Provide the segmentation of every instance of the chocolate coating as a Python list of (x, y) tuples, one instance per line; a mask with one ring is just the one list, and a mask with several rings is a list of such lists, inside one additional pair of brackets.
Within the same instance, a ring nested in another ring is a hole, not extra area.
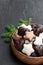
[(40, 36), (38, 35), (43, 32), (43, 26), (39, 24), (31, 24), (32, 28), (33, 31), (36, 36)]
[(39, 56), (43, 56), (43, 45), (38, 46), (40, 45), (34, 45), (34, 49), (38, 57)]
[(43, 28), (39, 27), (41, 28), (38, 28), (35, 34), (38, 36), (39, 36), (39, 34), (43, 32)]
[(30, 56), (36, 57), (37, 55), (34, 51)]
[(18, 34), (22, 36), (26, 35), (25, 34), (26, 29), (21, 27), (18, 29)]
[(24, 40), (22, 38), (21, 40), (17, 41), (19, 40), (13, 40), (15, 45), (16, 49), (20, 51), (23, 49)]

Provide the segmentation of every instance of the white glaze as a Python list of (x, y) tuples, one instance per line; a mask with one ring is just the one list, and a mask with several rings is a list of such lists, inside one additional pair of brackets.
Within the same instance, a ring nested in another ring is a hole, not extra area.
[(22, 52), (29, 56), (29, 54), (30, 56), (32, 52), (33, 54), (34, 50), (32, 47), (32, 44), (24, 44), (24, 49), (23, 47)]
[(36, 39), (34, 43), (36, 45), (43, 45), (42, 38), (40, 37), (36, 37)]
[(28, 29), (31, 31), (32, 29), (31, 25), (25, 26), (27, 25), (23, 24), (17, 28), (22, 27)]
[(43, 32), (41, 33), (40, 33), (39, 37), (43, 38)]

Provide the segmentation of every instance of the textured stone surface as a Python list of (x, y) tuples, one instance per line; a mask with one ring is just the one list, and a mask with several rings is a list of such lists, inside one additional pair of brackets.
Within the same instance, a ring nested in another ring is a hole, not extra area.
[[(4, 32), (5, 32), (4, 27), (9, 24), (12, 24), (17, 25), (18, 22), (20, 18), (25, 19), (29, 19), (27, 18), (32, 17), (33, 18), (33, 22), (39, 23), (43, 24), (43, 0), (0, 0), (0, 34)], [(18, 60), (15, 56), (13, 58), (13, 55), (10, 51), (10, 49), (9, 44), (4, 43), (3, 41), (4, 40), (0, 38), (0, 65), (25, 65), (23, 63)]]

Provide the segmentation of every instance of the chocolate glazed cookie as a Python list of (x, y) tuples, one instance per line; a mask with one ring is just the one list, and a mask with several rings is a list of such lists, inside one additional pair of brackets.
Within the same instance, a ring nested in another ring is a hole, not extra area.
[(43, 32), (43, 25), (39, 24), (31, 24), (32, 28), (33, 31), (36, 36), (40, 36), (38, 35)]
[[(43, 45), (38, 46), (40, 45), (34, 45), (33, 43), (33, 48), (35, 49), (35, 53), (36, 53), (38, 57), (41, 56), (43, 56)], [(34, 56), (34, 55), (33, 54), (33, 56)]]
[(19, 40), (15, 40), (13, 39), (15, 46), (17, 50), (22, 51), (23, 46), (24, 42), (24, 39)]

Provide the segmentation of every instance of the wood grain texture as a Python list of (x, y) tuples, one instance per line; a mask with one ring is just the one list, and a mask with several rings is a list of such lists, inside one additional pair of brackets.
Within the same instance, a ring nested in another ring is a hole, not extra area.
[(16, 49), (14, 45), (13, 38), (11, 41), (11, 47), (14, 54), (18, 59), (27, 64), (42, 64), (43, 62), (43, 56), (39, 57), (35, 57), (27, 56)]

